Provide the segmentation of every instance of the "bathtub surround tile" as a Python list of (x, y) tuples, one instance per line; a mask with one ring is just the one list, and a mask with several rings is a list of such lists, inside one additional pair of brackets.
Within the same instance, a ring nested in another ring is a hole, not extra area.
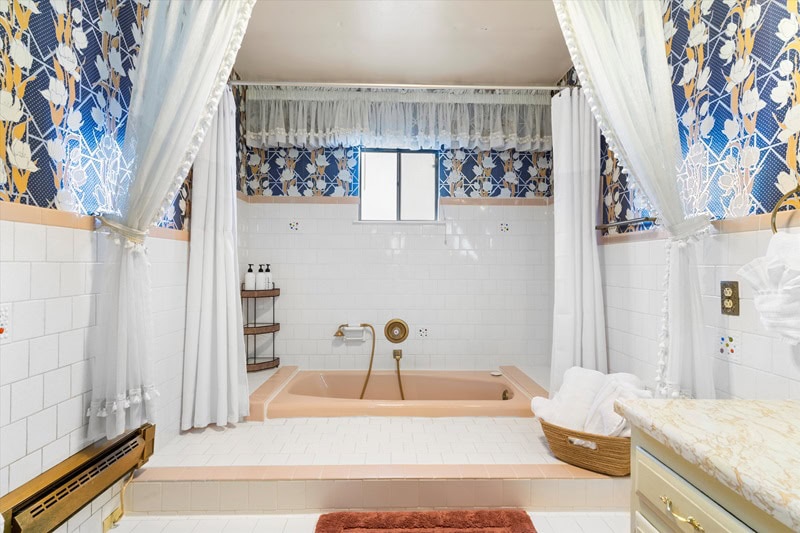
[[(240, 203), (240, 261), (244, 270), (247, 264), (271, 262), (274, 279), (283, 291), (276, 307), (283, 328), (276, 338), (276, 348), (284, 364), (296, 364), (304, 368), (366, 368), (369, 343), (343, 343), (332, 338), (336, 325), (345, 322), (371, 322), (378, 331), (376, 369), (390, 369), (394, 363), (388, 355), (393, 347), (380, 334), (383, 324), (395, 315), (409, 322), (411, 335), (404, 345), (404, 368), (475, 369), (495, 368), (500, 364), (547, 365), (551, 331), (552, 267), (544, 258), (552, 255), (552, 206), (442, 206), (444, 224), (423, 226), (403, 224), (358, 224), (358, 205), (254, 204)], [(514, 232), (500, 233), (496, 221), (502, 219), (513, 222)], [(288, 229), (288, 219), (299, 220), (303, 231), (295, 232)], [(266, 306), (262, 313), (272, 313)]]

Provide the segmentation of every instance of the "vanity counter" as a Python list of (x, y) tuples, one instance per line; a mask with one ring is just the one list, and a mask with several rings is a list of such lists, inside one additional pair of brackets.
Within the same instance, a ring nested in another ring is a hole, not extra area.
[(615, 403), (615, 410), (629, 420), (634, 427), (674, 452), (679, 456), (791, 529), (800, 532), (800, 402), (791, 401), (741, 400), (622, 400)]

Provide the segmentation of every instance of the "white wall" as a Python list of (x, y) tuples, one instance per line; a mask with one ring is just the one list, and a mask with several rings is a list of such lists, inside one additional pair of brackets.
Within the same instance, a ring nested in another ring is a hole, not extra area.
[[(764, 330), (753, 304), (753, 291), (736, 273), (741, 266), (766, 252), (771, 233), (767, 230), (715, 235), (705, 240), (701, 260), (701, 285), (705, 314), (704, 322), (705, 356), (714, 357), (714, 378), (718, 397), (800, 399), (800, 349), (792, 349), (775, 335)], [(657, 362), (657, 340), (661, 325), (665, 263), (665, 240), (601, 245), (601, 266), (604, 278), (610, 363), (612, 371), (634, 372), (653, 388)], [(728, 317), (720, 313), (720, 281), (738, 281), (742, 298), (740, 317)], [(720, 354), (722, 337), (732, 337), (734, 353)]]
[[(548, 365), (551, 341), (553, 222), (551, 206), (441, 206), (441, 216), (449, 222), (438, 225), (365, 224), (353, 222), (358, 219), (358, 204), (240, 203), (240, 260), (243, 272), (249, 263), (272, 263), (273, 276), (282, 293), (277, 302), (277, 319), (282, 325), (275, 346), (283, 364), (297, 364), (306, 368), (367, 368), (370, 343), (346, 344), (332, 337), (339, 323), (369, 322), (378, 330), (376, 368), (393, 368), (392, 348), (404, 349), (403, 368), (486, 369), (505, 363), (527, 367)], [(395, 316), (407, 321), (411, 330), (409, 339), (398, 347), (389, 343), (382, 332), (386, 321)], [(427, 327), (427, 337), (419, 332)]]
[[(0, 221), (0, 306), (9, 306), (11, 321), (7, 339), (0, 340), (0, 497), (87, 446), (85, 418), (91, 384), (90, 361), (86, 348), (90, 330), (96, 324), (94, 275), (97, 265), (97, 238), (91, 231), (6, 221)], [(182, 365), (188, 243), (184, 241), (149, 239), (153, 285), (154, 333), (157, 385), (161, 395), (157, 420), (157, 437), (160, 444), (177, 434), (180, 405), (180, 384)]]

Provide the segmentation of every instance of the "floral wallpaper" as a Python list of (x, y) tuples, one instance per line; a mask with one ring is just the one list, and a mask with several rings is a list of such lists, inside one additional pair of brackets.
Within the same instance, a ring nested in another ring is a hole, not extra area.
[(288, 148), (260, 149), (248, 147), (243, 155), (241, 164), (244, 170), (241, 190), (248, 195), (309, 197), (318, 196), (358, 196), (358, 171), (359, 147), (328, 149), (309, 149), (294, 147)]
[[(664, 23), (666, 49), (671, 67), (676, 111), (683, 155), (679, 176), (684, 201), (691, 212), (708, 213), (715, 218), (730, 218), (770, 212), (781, 195), (799, 185), (798, 142), (800, 138), (800, 17), (797, 0), (667, 0), (665, 4)], [(612, 221), (641, 216), (635, 201), (630, 212), (623, 207)], [(608, 175), (603, 171), (604, 199), (608, 197)], [(800, 200), (792, 199), (788, 204), (800, 209)], [(637, 195), (628, 193), (627, 205)]]
[(513, 198), (548, 197), (552, 196), (551, 181), (552, 157), (550, 152), (518, 152), (514, 150), (498, 151), (452, 150), (441, 150), (440, 155), (440, 197), (475, 198), (506, 197)]
[[(126, 167), (120, 156), (131, 89), (136, 77), (136, 64), (149, 0), (0, 0), (0, 20), (2, 45), (0, 55), (0, 200), (89, 214), (109, 211), (114, 197), (125, 182)], [(182, 228), (186, 199), (178, 195), (171, 218), (162, 222), (164, 226)]]
[[(252, 148), (242, 144), (244, 150), (240, 152), (240, 190), (248, 195), (306, 197), (321, 196), (359, 196), (359, 147), (343, 147), (312, 150), (298, 147), (266, 149)], [(523, 198), (551, 196), (551, 174), (552, 160), (550, 151), (537, 153), (506, 151), (442, 150), (439, 155), (440, 197), (474, 198), (506, 197)]]
[[(608, 147), (605, 139), (601, 134), (600, 143), (601, 160), (600, 164), (601, 174), (602, 203), (601, 214), (604, 223), (629, 220), (651, 216), (643, 200), (643, 194), (638, 194), (634, 180), (628, 175), (623, 172), (612, 151)], [(647, 229), (654, 225), (650, 222), (623, 225), (607, 228), (603, 233), (610, 234), (625, 233)]]

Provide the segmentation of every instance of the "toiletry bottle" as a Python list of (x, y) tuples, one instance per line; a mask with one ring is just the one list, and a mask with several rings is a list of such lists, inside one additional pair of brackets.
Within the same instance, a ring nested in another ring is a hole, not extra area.
[(266, 264), (266, 288), (269, 289), (273, 289), (274, 285), (270, 268), (270, 264)]
[(244, 290), (255, 290), (256, 284), (255, 274), (252, 269), (253, 264), (249, 264), (248, 270), (245, 274), (244, 279)]
[(267, 278), (265, 273), (263, 269), (263, 265), (260, 264), (258, 272), (256, 275), (256, 280), (255, 282), (256, 286), (256, 290), (267, 290)]

